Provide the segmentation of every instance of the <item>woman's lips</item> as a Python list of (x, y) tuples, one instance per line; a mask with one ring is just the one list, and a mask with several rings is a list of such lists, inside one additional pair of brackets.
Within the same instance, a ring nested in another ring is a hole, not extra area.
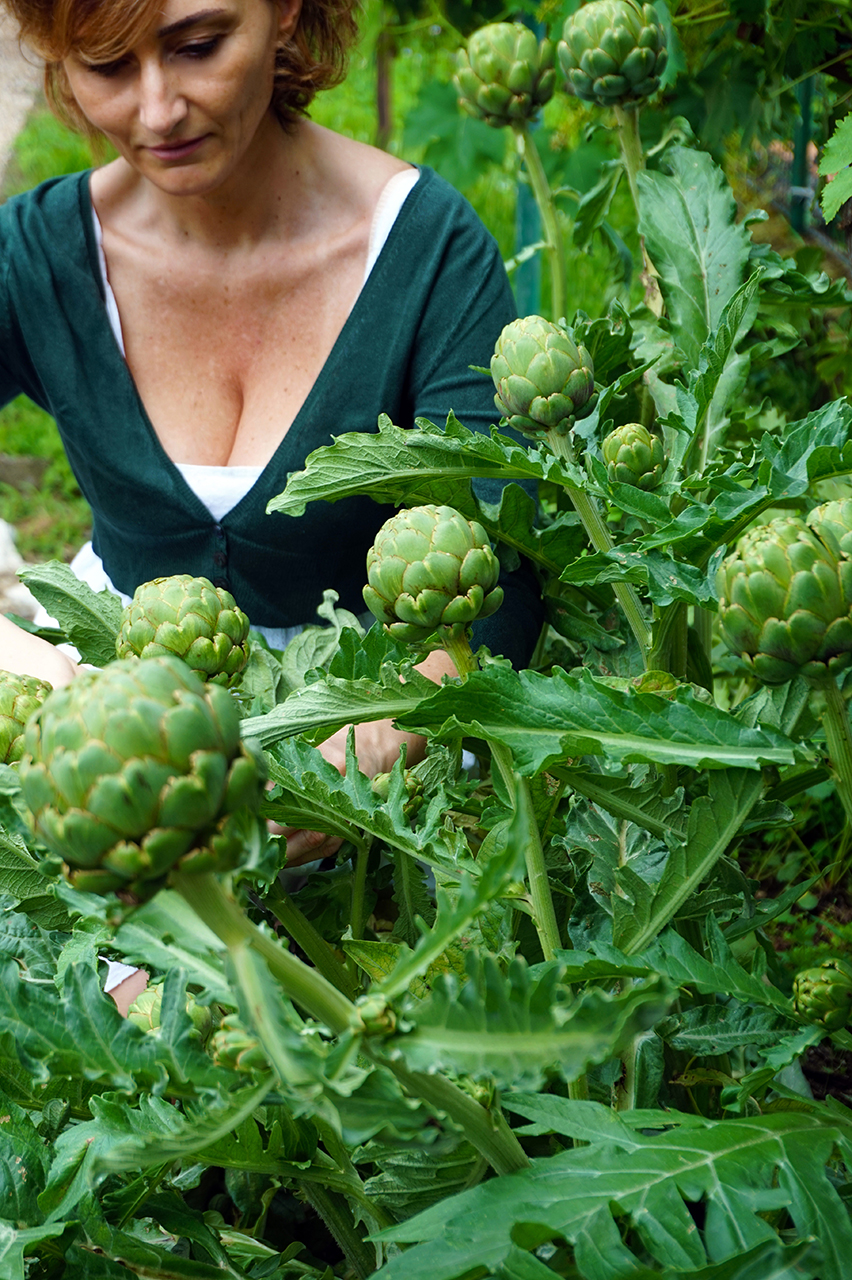
[(194, 153), (205, 141), (206, 135), (181, 142), (147, 147), (146, 150), (152, 155), (161, 160), (180, 160)]

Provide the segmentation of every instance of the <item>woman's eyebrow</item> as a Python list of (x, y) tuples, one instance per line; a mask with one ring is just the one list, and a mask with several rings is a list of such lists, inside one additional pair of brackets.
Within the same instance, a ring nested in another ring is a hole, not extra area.
[(200, 22), (226, 13), (226, 9), (212, 8), (200, 11), (159, 29), (157, 33), (158, 38), (168, 37)]

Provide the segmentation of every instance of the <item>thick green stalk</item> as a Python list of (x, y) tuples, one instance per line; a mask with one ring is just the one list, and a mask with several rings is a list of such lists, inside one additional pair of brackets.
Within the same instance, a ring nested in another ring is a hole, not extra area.
[(366, 1280), (375, 1273), (378, 1265), (375, 1246), (364, 1240), (356, 1228), (351, 1210), (345, 1196), (321, 1186), (307, 1182), (299, 1182), (299, 1188), (301, 1193), (319, 1215), (343, 1252), (350, 1268), (360, 1280)]
[(227, 894), (213, 872), (195, 875), (174, 873), (170, 883), (185, 899), (202, 920), (229, 949), (241, 944), (247, 944), (261, 955), (286, 994), (300, 1007), (336, 1034), (344, 1034), (357, 1021), (355, 1007), (352, 1002), (318, 972), (294, 956), (252, 924), (236, 902)]
[(638, 175), (644, 167), (644, 159), (641, 144), (638, 121), (638, 106), (616, 106), (614, 108), (625, 169), (637, 217), (639, 217)]
[(365, 912), (367, 869), (370, 845), (372, 840), (357, 844), (353, 867), (353, 875), (350, 916), (350, 933), (353, 940), (359, 940), (363, 938), (366, 916)]
[(530, 795), (528, 781), (515, 773), (510, 750), (501, 742), (491, 741), (492, 760), (514, 802), (516, 812), (520, 813), (524, 821), (524, 853), (534, 921), (545, 960), (551, 960), (561, 945), (561, 941), (538, 828)]
[[(599, 510), (595, 499), (580, 489), (566, 485), (565, 490), (579, 516), (591, 543), (596, 551), (605, 553), (613, 549), (614, 543), (608, 527)], [(638, 643), (645, 669), (649, 669), (648, 658), (652, 640), (639, 597), (631, 584), (622, 582), (613, 584), (613, 590)], [(546, 436), (547, 443), (556, 456), (574, 465), (573, 450), (567, 435), (554, 431), (547, 431)]]
[(442, 646), (453, 662), (462, 681), (472, 672), (478, 670), (478, 664), (472, 650), (466, 634), (459, 634), (456, 630), (449, 629), (441, 635)]
[(443, 1075), (408, 1071), (400, 1062), (387, 1063), (409, 1094), (421, 1097), (430, 1107), (445, 1114), (463, 1129), (468, 1139), (500, 1175), (511, 1173), (529, 1166), (529, 1160), (500, 1110), (488, 1111)]
[(271, 887), (264, 900), (266, 906), (271, 910), (294, 942), (308, 957), (317, 970), (334, 986), (350, 999), (354, 999), (358, 992), (349, 973), (337, 959), (328, 944), (276, 880)]
[(847, 829), (852, 828), (852, 736), (847, 705), (834, 679), (829, 679), (824, 685), (825, 709), (822, 719), (830, 761), (835, 777), (835, 786), (846, 815)]
[(555, 203), (544, 170), (537, 147), (526, 123), (520, 122), (513, 126), (519, 152), (523, 161), (540, 214), (547, 249), (551, 280), (551, 309), (553, 319), (557, 321), (565, 316), (566, 296), (566, 268), (561, 235)]

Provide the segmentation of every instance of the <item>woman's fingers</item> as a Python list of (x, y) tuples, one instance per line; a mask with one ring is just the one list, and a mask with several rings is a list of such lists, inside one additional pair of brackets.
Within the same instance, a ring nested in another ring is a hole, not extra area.
[(323, 859), (337, 853), (343, 842), (341, 838), (321, 832), (288, 828), (278, 828), (278, 833), (286, 838), (286, 866), (298, 866)]

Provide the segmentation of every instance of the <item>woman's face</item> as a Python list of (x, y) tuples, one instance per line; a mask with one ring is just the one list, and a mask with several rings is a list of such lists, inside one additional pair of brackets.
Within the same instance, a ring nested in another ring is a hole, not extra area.
[(93, 64), (74, 53), (63, 63), (73, 95), (88, 121), (101, 130), (130, 165), (159, 188), (175, 195), (204, 194), (218, 188), (249, 154), (262, 122), (270, 114), (276, 46), (295, 30), (301, 0), (165, 0), (144, 38), (116, 62)]

